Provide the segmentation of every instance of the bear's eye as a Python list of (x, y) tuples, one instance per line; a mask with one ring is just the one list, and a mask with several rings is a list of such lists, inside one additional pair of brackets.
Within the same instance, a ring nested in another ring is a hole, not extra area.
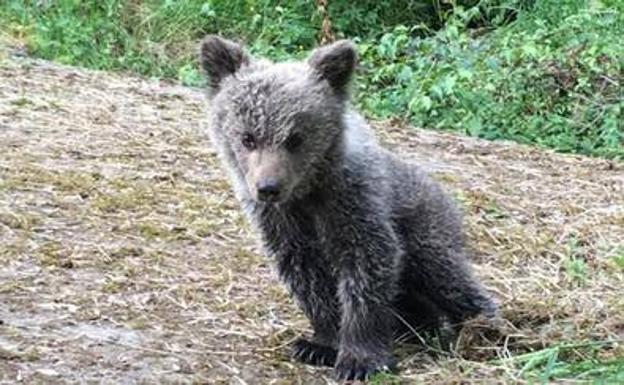
[(249, 133), (244, 133), (242, 137), (241, 142), (246, 149), (250, 150), (254, 150), (256, 147), (256, 141), (253, 135)]
[(303, 142), (303, 138), (300, 134), (294, 133), (296, 134), (293, 134), (286, 140), (284, 144), (287, 150), (290, 151), (295, 151)]

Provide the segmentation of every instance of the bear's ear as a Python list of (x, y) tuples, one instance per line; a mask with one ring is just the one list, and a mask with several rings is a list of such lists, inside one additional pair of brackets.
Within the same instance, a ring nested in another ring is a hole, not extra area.
[(211, 91), (216, 91), (224, 78), (235, 73), (244, 65), (248, 65), (250, 60), (249, 56), (240, 45), (229, 40), (227, 40), (215, 35), (207, 35), (201, 43), (200, 56), (200, 63), (208, 78), (208, 85)]
[(353, 43), (347, 40), (341, 40), (329, 45), (318, 48), (313, 51), (308, 59), (308, 63), (322, 79), (327, 80), (330, 85), (336, 90), (340, 92), (345, 92), (354, 71), (357, 60), (357, 54), (356, 49)]

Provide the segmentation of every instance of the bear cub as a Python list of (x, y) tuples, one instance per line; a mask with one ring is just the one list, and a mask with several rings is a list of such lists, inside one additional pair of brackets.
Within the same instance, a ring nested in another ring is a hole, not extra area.
[(235, 194), (248, 218), (261, 235), (266, 252), (275, 259), (279, 275), (311, 323), (314, 336), (294, 342), (293, 357), (303, 363), (333, 366), (338, 380), (363, 380), (380, 371), (393, 370), (395, 363), (392, 352), (393, 338), (407, 330), (434, 329), (449, 322), (456, 325), (479, 314), (493, 317), (497, 306), (471, 272), (463, 242), (460, 214), (446, 193), (420, 169), (379, 146), (366, 122), (349, 104), (349, 86), (357, 61), (356, 49), (350, 41), (340, 41), (318, 48), (304, 61), (275, 63), (251, 56), (237, 43), (212, 35), (202, 41), (199, 59), (208, 79), (210, 137), (231, 180)]

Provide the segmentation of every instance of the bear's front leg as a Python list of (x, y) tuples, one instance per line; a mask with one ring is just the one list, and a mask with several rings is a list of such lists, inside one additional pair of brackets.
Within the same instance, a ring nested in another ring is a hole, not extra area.
[(362, 296), (356, 293), (361, 290), (352, 286), (344, 289), (341, 295), (345, 297), (344, 312), (341, 326), (339, 351), (335, 367), (335, 375), (338, 380), (366, 380), (376, 373), (395, 370), (395, 363), (391, 350), (392, 340), (391, 325), (393, 316), (388, 307), (380, 303), (370, 303), (374, 300), (369, 296)]
[(314, 331), (312, 339), (299, 338), (292, 346), (292, 358), (307, 364), (334, 366), (337, 354), (338, 329), (340, 324), (340, 307), (337, 297), (337, 281), (332, 271), (332, 266), (315, 245), (314, 232), (314, 218), (302, 210), (281, 212), (267, 207), (258, 216), (258, 224), (262, 231), (265, 248), (276, 259), (279, 275), (302, 310), (310, 321)]
[(308, 364), (334, 366), (337, 353), (336, 349), (339, 323), (340, 323), (339, 306), (336, 296), (336, 282), (328, 271), (328, 265), (320, 260), (317, 253), (299, 253), (280, 257), (279, 269), (283, 280), (287, 283), (293, 296), (310, 321), (314, 334), (311, 340), (301, 338), (295, 341), (292, 347), (292, 355), (296, 360)]
[[(340, 322), (340, 309), (336, 292), (337, 283), (330, 270), (330, 265), (322, 259), (318, 250), (311, 249), (298, 242), (291, 242), (285, 236), (279, 248), (275, 248), (274, 254), (277, 258), (279, 274), (294, 298), (309, 320), (314, 331), (314, 335), (310, 340), (302, 338), (296, 340), (292, 347), (292, 358), (307, 364), (333, 366), (336, 360), (338, 330)], [(300, 240), (303, 236), (299, 235), (293, 239)]]
[(339, 350), (334, 373), (339, 380), (364, 380), (378, 372), (394, 370), (395, 364), (392, 351), (392, 331), (395, 318), (391, 306), (396, 290), (400, 252), (396, 238), (389, 224), (373, 220), (369, 217), (358, 223), (357, 217), (351, 217), (349, 222), (333, 240), (332, 245), (335, 251), (341, 250), (338, 292), (342, 312), (339, 336)]

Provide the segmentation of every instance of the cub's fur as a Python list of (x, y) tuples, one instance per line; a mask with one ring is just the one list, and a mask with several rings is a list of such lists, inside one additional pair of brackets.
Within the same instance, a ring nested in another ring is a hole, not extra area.
[(250, 57), (237, 43), (209, 35), (201, 46), (201, 63), (208, 76), (211, 137), (231, 178), (236, 195), (248, 217), (260, 232), (267, 252), (275, 258), (280, 276), (309, 319), (314, 331), (313, 338), (298, 340), (293, 347), (294, 358), (307, 363), (333, 365), (338, 379), (363, 379), (378, 371), (388, 370), (395, 366), (391, 349), (394, 335), (404, 329), (435, 327), (444, 319), (456, 324), (480, 313), (492, 316), (497, 307), (470, 271), (465, 253), (458, 210), (443, 190), (416, 166), (405, 162), (378, 145), (364, 120), (349, 105), (348, 87), (358, 58), (351, 42), (342, 41), (316, 49), (306, 61), (291, 63), (276, 63)]

